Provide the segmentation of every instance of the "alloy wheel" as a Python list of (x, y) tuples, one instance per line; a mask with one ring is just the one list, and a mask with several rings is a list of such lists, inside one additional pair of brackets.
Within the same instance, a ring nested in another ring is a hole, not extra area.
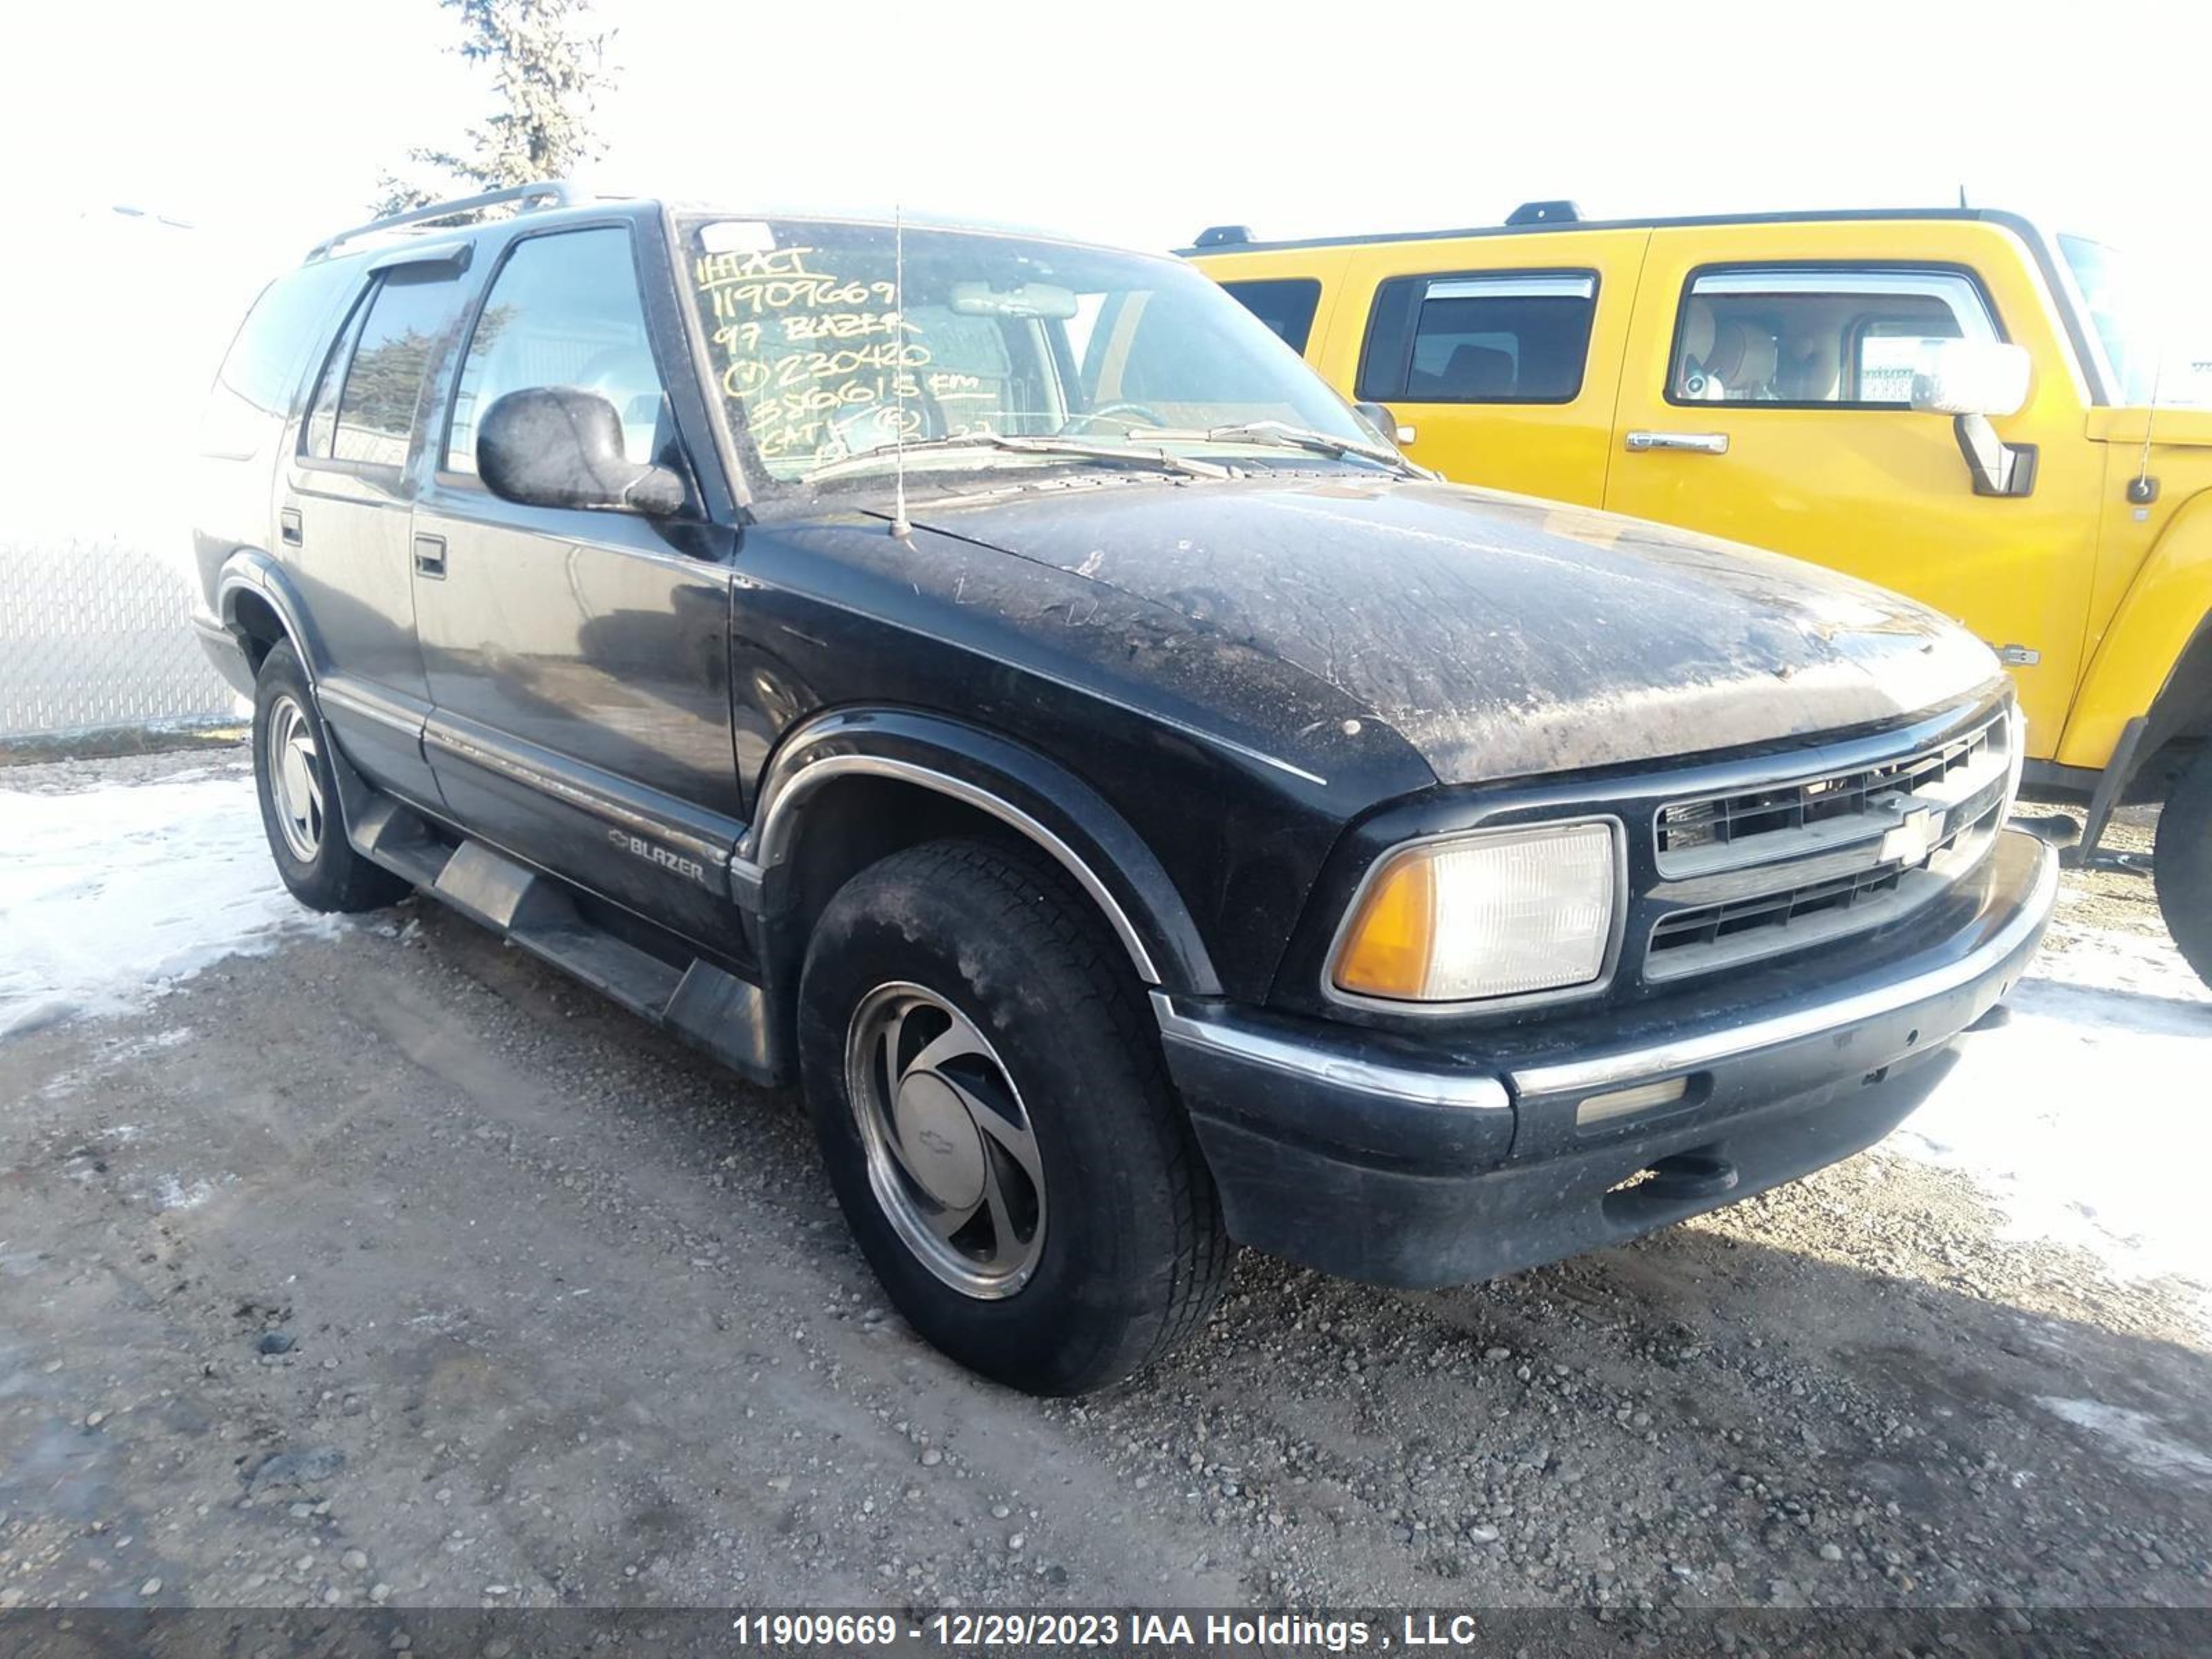
[(270, 706), (264, 763), (270, 782), (278, 829), (290, 854), (301, 863), (313, 863), (319, 850), (325, 826), (325, 799), (314, 726), (302, 705), (287, 694), (276, 699)]
[(978, 1300), (1010, 1297), (1029, 1281), (1042, 1253), (1047, 1191), (1032, 1120), (1003, 1061), (975, 1023), (935, 992), (902, 981), (880, 986), (861, 1001), (848, 1026), (846, 1051), (848, 1091), (865, 1148), (871, 1187), (890, 1225), (915, 1257), (941, 1282)]

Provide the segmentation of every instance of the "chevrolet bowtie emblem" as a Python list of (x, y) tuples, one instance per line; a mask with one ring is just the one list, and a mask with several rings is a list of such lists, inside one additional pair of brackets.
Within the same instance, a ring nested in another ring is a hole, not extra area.
[(1883, 862), (1895, 861), (1909, 867), (1925, 862), (1939, 838), (1942, 819), (1937, 809), (1923, 807), (1907, 813), (1897, 825), (1885, 833), (1881, 848), (1881, 857)]

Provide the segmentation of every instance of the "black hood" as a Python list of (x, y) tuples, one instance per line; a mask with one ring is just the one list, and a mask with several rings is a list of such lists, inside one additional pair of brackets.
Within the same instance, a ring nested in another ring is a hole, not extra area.
[(1041, 493), (916, 506), (918, 524), (1062, 570), (1174, 611), (1199, 628), (1291, 664), (1353, 698), (1405, 737), (1444, 782), (1466, 782), (1692, 754), (1887, 723), (1994, 689), (2002, 672), (1987, 647), (1937, 614), (1889, 592), (1775, 555), (1605, 513), (1448, 484), (1286, 477), (1231, 483)]

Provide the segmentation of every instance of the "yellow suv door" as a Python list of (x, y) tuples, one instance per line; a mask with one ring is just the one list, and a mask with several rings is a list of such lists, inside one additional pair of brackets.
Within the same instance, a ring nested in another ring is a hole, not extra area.
[[(1989, 222), (1933, 219), (1681, 226), (1652, 230), (1624, 360), (1604, 506), (1791, 554), (1905, 592), (1961, 620), (1997, 650), (2013, 672), (2030, 725), (2030, 754), (2046, 758), (2057, 744), (2082, 666), (2084, 629), (2095, 572), (2101, 458), (2083, 439), (2090, 398), (2069, 349), (2052, 332), (2055, 311), (2035, 264), (2008, 228)], [(1913, 409), (1914, 384), (1957, 339), (2022, 344), (2034, 363), (2027, 396), (2017, 412), (1992, 420), (1993, 435), (2021, 458), (2013, 495), (1979, 494), (1953, 418)]]
[(1326, 339), (1306, 355), (1327, 379), (1359, 400), (1386, 404), (1411, 434), (1403, 446), (1413, 459), (1457, 480), (1595, 506), (1603, 496), (1618, 363), (1627, 337), (1644, 229), (1510, 237), (1415, 238), (1358, 247), (1345, 259)]

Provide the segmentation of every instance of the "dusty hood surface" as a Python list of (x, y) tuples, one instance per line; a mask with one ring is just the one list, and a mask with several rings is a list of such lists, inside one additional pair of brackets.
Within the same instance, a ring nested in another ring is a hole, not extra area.
[(2002, 673), (1986, 648), (1962, 629), (1901, 597), (1795, 561), (1606, 514), (1447, 484), (1283, 478), (1200, 486), (1086, 491), (917, 507), (915, 520), (1168, 607), (1199, 626), (1289, 661), (1356, 699), (1404, 735), (1445, 782), (1465, 782), (1707, 751), (1897, 720), (1992, 685)]

